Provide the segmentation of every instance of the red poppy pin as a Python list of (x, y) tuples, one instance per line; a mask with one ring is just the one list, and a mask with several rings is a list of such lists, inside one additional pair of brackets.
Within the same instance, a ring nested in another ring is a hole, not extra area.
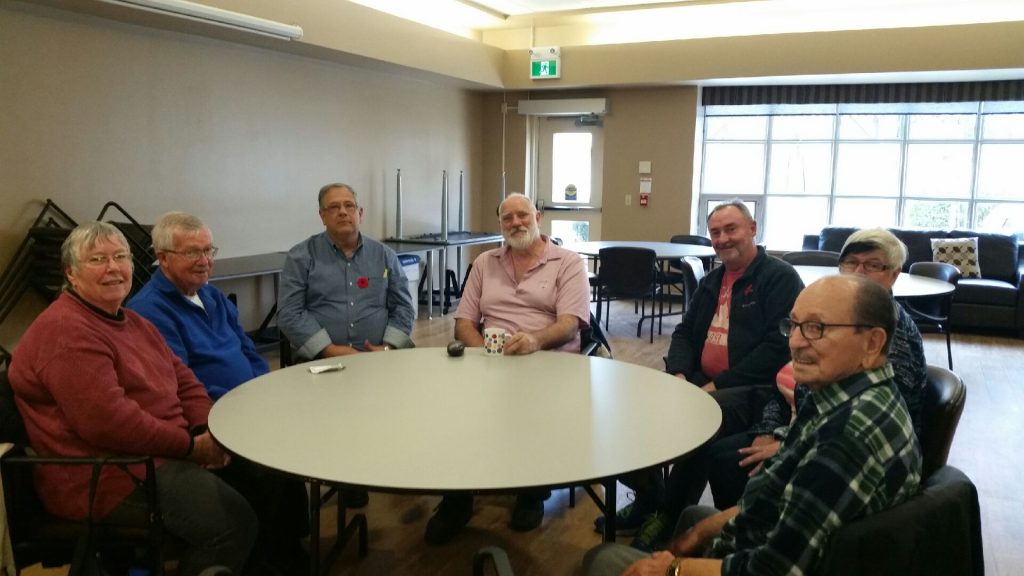
[(364, 289), (368, 287), (369, 283), (368, 278), (364, 276), (360, 276), (362, 277), (359, 277), (356, 283), (357, 285), (360, 289)]

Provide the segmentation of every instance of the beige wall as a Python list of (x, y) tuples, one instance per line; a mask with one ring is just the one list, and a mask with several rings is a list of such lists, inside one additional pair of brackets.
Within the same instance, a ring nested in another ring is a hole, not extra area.
[[(626, 89), (609, 90), (607, 95), (609, 111), (604, 120), (604, 181), (602, 226), (604, 240), (620, 240), (667, 241), (672, 235), (689, 233), (692, 196), (695, 117), (698, 89), (694, 87)], [(652, 190), (649, 206), (639, 206), (639, 182), (638, 165), (640, 161), (652, 161)], [(631, 206), (625, 206), (625, 194), (633, 195)]]
[[(180, 208), (197, 213), (209, 222), (224, 257), (279, 251), (322, 229), (316, 212), (315, 193), (324, 182), (346, 180), (358, 190), (366, 210), (365, 232), (378, 237), (394, 232), (395, 170), (401, 167), (405, 186), (405, 234), (440, 231), (440, 171), (448, 169), (456, 190), (458, 170), (466, 170), (470, 214), (474, 214), (472, 198), (481, 185), (481, 95), (458, 88), (213, 39), (153, 29), (21, 3), (1, 3), (0, 12), (0, 106), (3, 116), (0, 138), (0, 269), (5, 268), (46, 198), (51, 198), (79, 222), (95, 218), (104, 202), (114, 199), (142, 222), (152, 222), (163, 212)], [(243, 312), (269, 300), (268, 286), (252, 299), (241, 296)], [(21, 330), (8, 321), (0, 334), (0, 344), (8, 346)], [(257, 311), (250, 309), (247, 318), (250, 325)]]
[[(501, 174), (501, 104), (505, 100), (511, 108), (505, 119), (505, 143), (507, 191), (523, 191), (525, 173), (526, 121), (514, 109), (520, 99), (533, 98), (551, 99), (600, 97), (607, 100), (608, 112), (603, 121), (604, 154), (603, 183), (602, 239), (666, 240), (675, 234), (689, 233), (693, 192), (695, 132), (698, 89), (694, 87), (654, 87), (593, 90), (526, 92), (487, 95), (484, 99), (484, 178), (490, 181)], [(638, 162), (651, 160), (653, 168), (651, 204), (645, 208), (639, 206), (639, 185)], [(480, 202), (482, 222), (494, 217), (494, 202)], [(632, 194), (632, 206), (625, 206), (625, 194)]]

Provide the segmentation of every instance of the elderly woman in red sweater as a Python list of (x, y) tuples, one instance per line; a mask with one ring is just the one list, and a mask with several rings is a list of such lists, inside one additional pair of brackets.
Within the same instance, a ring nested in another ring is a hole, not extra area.
[[(75, 227), (62, 246), (62, 263), (66, 278), (66, 291), (38, 317), (20, 340), (8, 372), (33, 448), (42, 455), (92, 456), (110, 454), (155, 456), (157, 465), (156, 478), (165, 529), (185, 542), (177, 573), (188, 576), (212, 566), (225, 566), (239, 575), (245, 565), (257, 533), (256, 517), (246, 500), (211, 471), (227, 465), (229, 458), (205, 429), (211, 402), (202, 384), (167, 346), (159, 331), (139, 315), (122, 307), (132, 284), (132, 258), (126, 239), (116, 227), (103, 222), (92, 222)], [(52, 514), (77, 520), (88, 515), (89, 470), (83, 467), (42, 467), (35, 476), (43, 503)], [(145, 496), (125, 472), (108, 467), (101, 478), (93, 512), (94, 517), (114, 519), (133, 517), (145, 506)]]

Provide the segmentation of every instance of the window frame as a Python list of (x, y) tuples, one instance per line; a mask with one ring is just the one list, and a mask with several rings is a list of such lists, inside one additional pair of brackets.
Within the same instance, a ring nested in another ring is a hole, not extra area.
[[(1011, 204), (1024, 208), (1024, 195), (1018, 199), (982, 198), (978, 196), (982, 146), (989, 144), (1015, 144), (1024, 147), (1024, 138), (983, 138), (986, 119), (997, 114), (1024, 114), (1024, 101), (1004, 102), (970, 102), (927, 104), (866, 104), (740, 105), (704, 106), (699, 127), (699, 171), (695, 229), (705, 235), (708, 203), (739, 199), (756, 203), (755, 219), (758, 226), (758, 240), (763, 241), (771, 215), (768, 206), (770, 198), (826, 199), (826, 222), (830, 224), (835, 221), (836, 200), (864, 199), (864, 200), (896, 201), (894, 219), (898, 226), (912, 226), (904, 223), (908, 216), (907, 205), (915, 202), (952, 203), (968, 203), (965, 228), (978, 229), (976, 206), (992, 204)], [(921, 196), (908, 194), (908, 164), (911, 146), (933, 144), (967, 144), (971, 144), (970, 173), (967, 195), (952, 192), (955, 196)], [(869, 144), (896, 143), (899, 147), (898, 186), (895, 195), (859, 195), (837, 194), (839, 159), (843, 144)], [(829, 143), (831, 150), (831, 188), (827, 194), (769, 193), (772, 177), (772, 158), (774, 145), (791, 145), (801, 143)], [(705, 192), (705, 170), (709, 144), (758, 143), (764, 146), (761, 189), (740, 196)], [(973, 138), (928, 139), (912, 139), (909, 134), (911, 118), (924, 115), (974, 115)], [(831, 140), (820, 137), (773, 139), (773, 128), (777, 118), (795, 115), (827, 115), (833, 117)], [(852, 115), (892, 115), (900, 117), (897, 137), (862, 138), (840, 137), (840, 124), (843, 118)], [(708, 120), (714, 117), (764, 117), (768, 125), (762, 139), (745, 138), (740, 139), (708, 137)], [(1018, 225), (1013, 229), (1002, 229), (1003, 233), (1024, 237), (1024, 226)], [(769, 246), (770, 249), (799, 249), (799, 246)]]

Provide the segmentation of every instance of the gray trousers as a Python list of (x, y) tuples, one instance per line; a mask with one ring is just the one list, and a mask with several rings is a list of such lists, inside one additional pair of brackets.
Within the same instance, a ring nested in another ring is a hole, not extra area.
[[(618, 576), (628, 567), (635, 562), (650, 557), (650, 554), (622, 544), (612, 543), (605, 543), (591, 549), (584, 557), (582, 575), (587, 576)], [(681, 535), (703, 519), (718, 514), (718, 510), (710, 506), (689, 506), (680, 514), (675, 529), (673, 537)]]
[[(183, 541), (185, 546), (180, 555), (177, 574), (181, 576), (196, 576), (209, 567), (220, 566), (227, 568), (237, 575), (242, 574), (258, 532), (257, 517), (243, 496), (214, 474), (193, 463), (179, 460), (169, 460), (156, 469), (156, 485), (165, 531)], [(138, 488), (116, 507), (105, 519), (111, 521), (129, 521), (144, 517), (148, 509), (143, 488)]]

